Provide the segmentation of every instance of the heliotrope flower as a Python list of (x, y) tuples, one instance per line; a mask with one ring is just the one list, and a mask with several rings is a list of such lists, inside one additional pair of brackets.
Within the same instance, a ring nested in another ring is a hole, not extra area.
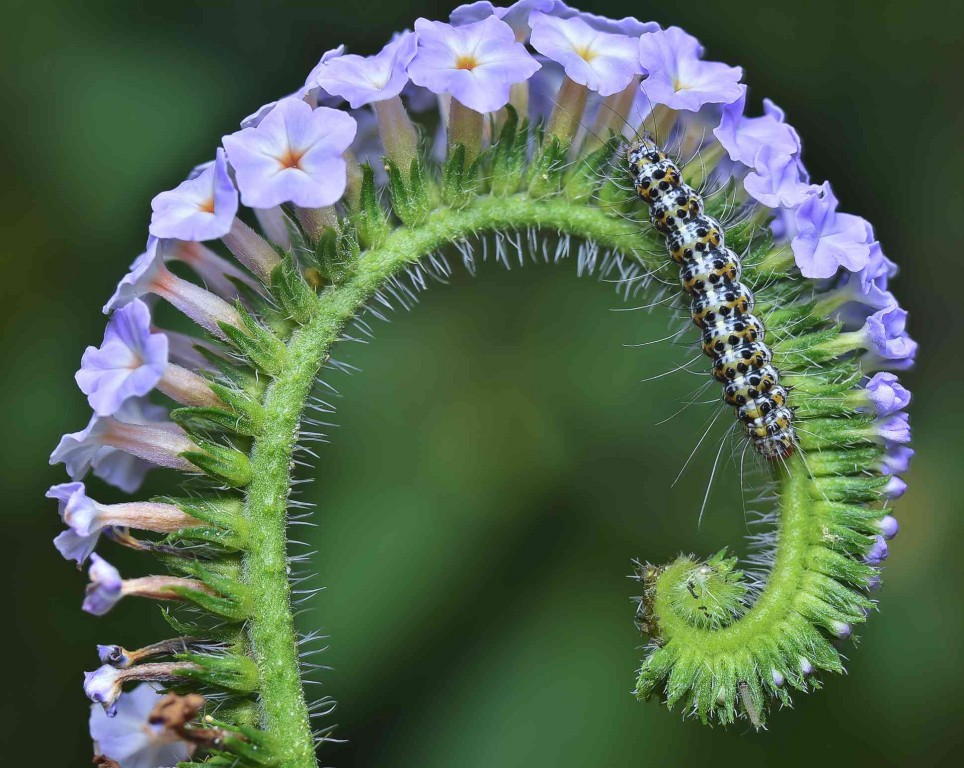
[(744, 92), (740, 82), (743, 73), (741, 67), (731, 67), (722, 63), (702, 60), (704, 49), (697, 39), (676, 26), (642, 35), (639, 41), (639, 61), (646, 76), (641, 85), (642, 92), (652, 105), (663, 105), (674, 110), (697, 111), (706, 104), (727, 104), (737, 101)]
[(797, 266), (806, 278), (830, 278), (842, 267), (852, 272), (862, 269), (869, 263), (871, 244), (874, 240), (872, 229), (863, 217), (837, 212), (838, 202), (828, 181), (811, 193), (795, 211), (794, 216), (796, 231), (791, 243)]
[[(403, 105), (400, 95), (409, 81), (407, 67), (416, 53), (417, 39), (415, 35), (407, 31), (400, 34), (375, 56), (342, 55), (318, 66), (314, 74), (314, 81), (325, 91), (346, 99), (354, 110), (369, 104), (374, 108), (386, 154), (406, 169), (417, 151), (417, 132)], [(361, 133), (361, 126), (357, 126), (357, 132)]]
[(150, 236), (146, 249), (132, 264), (128, 273), (119, 283), (114, 293), (103, 308), (105, 314), (122, 307), (137, 298), (150, 294), (162, 297), (208, 331), (218, 336), (223, 335), (219, 323), (241, 326), (242, 322), (236, 310), (223, 299), (207, 290), (173, 274), (165, 267), (165, 252), (171, 241), (162, 241)]
[(712, 131), (731, 159), (751, 168), (758, 168), (758, 156), (765, 147), (777, 155), (795, 156), (800, 153), (801, 145), (799, 136), (795, 130), (785, 122), (785, 113), (769, 99), (763, 99), (763, 115), (756, 117), (746, 117), (745, 112), (747, 88), (741, 85), (739, 98), (723, 107), (720, 125)]
[(768, 146), (764, 146), (756, 155), (753, 168), (744, 179), (744, 187), (753, 199), (771, 208), (794, 208), (802, 204), (812, 192), (812, 187), (809, 183), (809, 177), (798, 158), (792, 155), (782, 153)]
[(366, 57), (350, 54), (334, 57), (316, 69), (313, 82), (329, 93), (342, 97), (355, 109), (371, 103), (398, 97), (409, 80), (406, 69), (415, 54), (417, 42), (416, 36), (409, 32), (403, 32), (377, 54)]
[(180, 366), (168, 362), (169, 341), (166, 334), (154, 330), (151, 324), (150, 310), (144, 302), (136, 299), (113, 313), (109, 321), (101, 347), (88, 347), (83, 356), (80, 369), (75, 376), (80, 389), (86, 394), (96, 416), (110, 416), (120, 411), (127, 399), (146, 396), (156, 387), (180, 403), (197, 407), (211, 407), (219, 405), (219, 401), (203, 378)]
[(540, 66), (517, 40), (510, 26), (492, 15), (481, 21), (458, 27), (422, 18), (415, 21), (415, 30), (418, 36), (418, 49), (408, 68), (412, 81), (438, 94), (448, 94), (468, 108), (480, 113), (493, 112), (505, 106), (509, 100), (511, 84), (527, 80)]
[[(194, 466), (180, 455), (185, 452), (197, 451), (198, 447), (186, 434), (183, 429), (170, 422), (144, 419), (142, 409), (136, 400), (128, 399), (114, 416), (102, 417), (94, 415), (84, 430), (64, 435), (49, 459), (51, 464), (64, 463), (68, 473), (73, 480), (80, 480), (92, 469), (99, 476), (124, 490), (131, 492), (139, 486), (147, 469), (152, 465), (162, 466), (189, 472), (194, 471)], [(139, 461), (119, 461), (118, 452)]]
[(603, 96), (611, 95), (624, 90), (641, 70), (638, 57), (638, 43), (626, 35), (601, 32), (577, 16), (567, 19), (561, 19), (539, 12), (533, 12), (530, 17), (532, 46), (539, 52), (562, 65), (569, 79)]
[(864, 388), (870, 401), (873, 405), (878, 416), (883, 417), (905, 409), (911, 401), (911, 393), (901, 385), (896, 375), (888, 372), (878, 372), (868, 381)]
[(101, 347), (88, 347), (83, 356), (80, 369), (75, 377), (80, 388), (87, 396), (95, 414), (106, 417), (115, 413), (128, 398), (147, 395), (157, 385), (168, 366), (168, 340), (165, 334), (152, 332), (150, 312), (146, 304), (139, 300), (135, 300), (113, 314), (108, 323)]
[(863, 328), (857, 333), (879, 365), (895, 370), (904, 370), (913, 364), (917, 349), (917, 344), (908, 334), (906, 330), (907, 311), (895, 305), (874, 313), (868, 317)]
[(343, 155), (354, 139), (356, 127), (353, 119), (343, 112), (325, 107), (313, 109), (301, 99), (289, 97), (278, 102), (256, 127), (250, 127), (222, 138), (235, 174), (242, 201), (247, 205), (257, 208), (269, 208), (287, 202), (306, 208), (320, 208), (337, 202), (343, 195), (347, 180), (347, 166)]
[(198, 175), (183, 182), (173, 190), (161, 193), (152, 200), (153, 213), (150, 226), (150, 233), (159, 238), (172, 238), (189, 241), (200, 241), (220, 238), (229, 232), (238, 208), (238, 194), (229, 175), (224, 150), (218, 149), (215, 161)]
[(89, 582), (82, 608), (85, 612), (98, 616), (106, 614), (123, 598), (129, 596), (145, 597), (161, 600), (180, 600), (178, 590), (187, 589), (203, 591), (207, 589), (200, 581), (185, 578), (169, 576), (149, 576), (132, 579), (122, 579), (118, 570), (99, 555), (93, 552), (90, 556), (91, 564), (88, 570)]
[(173, 766), (183, 761), (188, 761), (192, 750), (176, 733), (159, 725), (152, 725), (148, 719), (152, 711), (163, 696), (147, 683), (142, 683), (118, 698), (114, 718), (109, 717), (102, 707), (95, 704), (91, 706), (89, 725), (90, 733), (95, 745), (95, 752), (118, 762), (121, 768), (158, 768), (162, 766)]
[(91, 555), (104, 529), (129, 528), (165, 533), (176, 531), (191, 525), (197, 525), (198, 521), (172, 504), (157, 502), (136, 502), (105, 505), (97, 502), (88, 496), (85, 485), (79, 481), (51, 486), (46, 497), (57, 499), (61, 518), (69, 528), (55, 538), (54, 543), (60, 553), (66, 558), (81, 564)]

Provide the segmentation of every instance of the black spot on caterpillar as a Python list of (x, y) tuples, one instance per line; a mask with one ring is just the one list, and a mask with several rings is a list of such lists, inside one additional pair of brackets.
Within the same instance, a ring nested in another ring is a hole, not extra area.
[(796, 442), (792, 411), (787, 405), (787, 390), (779, 384), (779, 372), (771, 364), (772, 353), (764, 341), (764, 323), (752, 314), (754, 299), (749, 289), (739, 281), (742, 267), (739, 255), (725, 246), (723, 227), (705, 213), (702, 197), (684, 182), (679, 167), (651, 141), (645, 139), (632, 143), (627, 150), (627, 158), (636, 193), (649, 205), (651, 223), (665, 238), (669, 254), (679, 266), (682, 286), (690, 296), (693, 322), (701, 329), (703, 351), (712, 361), (712, 375), (723, 384), (725, 402), (734, 407), (745, 432), (758, 452), (769, 460), (783, 459), (793, 454)]

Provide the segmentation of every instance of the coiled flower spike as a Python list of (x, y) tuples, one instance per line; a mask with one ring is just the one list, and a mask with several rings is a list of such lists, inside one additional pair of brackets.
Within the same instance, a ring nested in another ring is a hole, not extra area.
[[(700, 42), (679, 28), (581, 13), (556, 0), (522, 0), (506, 9), (482, 1), (456, 9), (448, 22), (420, 19), (372, 57), (328, 51), (298, 91), (254, 112), (173, 189), (154, 197), (147, 245), (108, 302), (105, 340), (85, 353), (76, 379), (94, 411), (87, 428), (64, 436), (50, 460), (65, 465), (71, 481), (49, 489), (67, 529), (55, 541), (64, 558), (91, 565), (84, 609), (96, 615), (123, 610), (125, 595), (160, 600), (177, 636), (136, 650), (103, 645), (83, 687), (97, 708), (90, 724), (103, 761), (145, 768), (176, 758), (216, 766), (316, 766), (316, 749), (294, 628), (287, 542), (293, 463), (312, 386), (349, 326), (396, 303), (408, 304), (431, 277), (446, 278), (452, 249), (473, 269), (475, 244), (491, 238), (504, 260), (506, 243), (563, 257), (578, 242), (580, 262), (617, 279), (626, 294), (680, 279), (678, 248), (684, 287), (699, 303), (704, 352), (726, 362), (713, 371), (748, 423), (767, 432), (766, 390), (742, 396), (769, 375), (792, 416), (791, 446), (763, 464), (777, 502), (750, 566), (769, 570), (749, 577), (723, 551), (704, 561), (686, 555), (665, 566), (639, 565), (639, 625), (651, 640), (635, 681), (638, 698), (655, 697), (705, 722), (764, 724), (772, 703), (788, 704), (791, 691), (819, 687), (819, 673), (843, 670), (839, 648), (867, 618), (897, 524), (890, 504), (902, 495), (909, 456), (908, 393), (894, 373), (912, 366), (916, 348), (888, 282), (897, 273), (865, 219), (842, 211), (829, 183), (810, 183), (799, 137), (777, 105), (765, 100), (762, 116), (749, 114), (742, 69), (707, 59)], [(170, 496), (105, 505), (85, 482), (88, 473), (133, 495), (151, 467), (190, 476), (190, 489)], [(698, 257), (680, 225), (691, 216), (714, 227), (729, 255), (722, 267)], [(666, 188), (638, 199), (626, 149), (651, 146)], [(116, 544), (153, 554), (166, 572), (122, 576), (101, 550)], [(194, 336), (158, 328), (151, 316), (159, 298), (194, 322)], [(180, 720), (154, 710), (145, 683), (174, 693)], [(686, 190), (690, 210), (674, 210), (665, 190)], [(740, 362), (751, 343), (759, 360)], [(731, 301), (721, 286), (741, 289)]]

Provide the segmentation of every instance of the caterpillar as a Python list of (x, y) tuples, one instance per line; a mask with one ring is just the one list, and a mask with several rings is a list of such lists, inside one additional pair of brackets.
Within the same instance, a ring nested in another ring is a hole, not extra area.
[(779, 384), (779, 372), (772, 364), (772, 352), (765, 342), (765, 326), (753, 313), (754, 295), (740, 280), (742, 269), (740, 257), (724, 244), (724, 231), (720, 223), (705, 214), (702, 196), (684, 182), (680, 168), (650, 139), (642, 139), (631, 144), (625, 153), (636, 194), (648, 204), (652, 226), (664, 237), (669, 254), (680, 267), (680, 277), (683, 289), (691, 298), (691, 318), (702, 334), (702, 352), (712, 360), (712, 375), (723, 384), (725, 402), (736, 409), (736, 415), (757, 452), (769, 460), (785, 459), (793, 453), (796, 443), (792, 409), (787, 404), (787, 389)]

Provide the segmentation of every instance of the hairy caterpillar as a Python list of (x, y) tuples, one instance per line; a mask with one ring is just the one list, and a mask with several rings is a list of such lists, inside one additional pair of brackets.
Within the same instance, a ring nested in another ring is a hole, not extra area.
[(787, 390), (779, 384), (779, 372), (771, 365), (772, 353), (764, 342), (765, 330), (762, 321), (752, 314), (754, 300), (751, 291), (740, 282), (742, 266), (739, 256), (725, 245), (722, 225), (705, 214), (701, 196), (683, 181), (680, 168), (651, 141), (645, 139), (632, 143), (627, 150), (629, 169), (637, 194), (650, 206), (650, 218), (654, 228), (664, 236), (669, 254), (681, 268), (680, 277), (684, 289), (692, 298), (692, 320), (702, 331), (702, 351), (713, 360), (713, 376), (723, 384), (725, 402), (734, 407), (747, 435), (759, 453), (770, 460), (784, 459), (793, 453), (796, 443), (792, 411), (787, 405)]

